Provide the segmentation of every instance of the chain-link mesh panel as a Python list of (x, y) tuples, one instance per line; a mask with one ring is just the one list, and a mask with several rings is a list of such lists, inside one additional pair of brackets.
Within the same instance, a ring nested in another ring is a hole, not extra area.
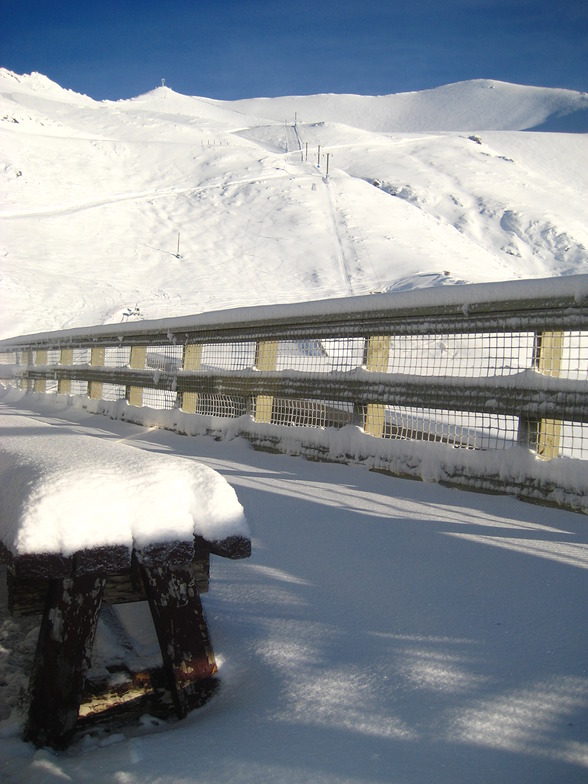
[(533, 333), (480, 333), (472, 334), (399, 335), (390, 337), (390, 352), (387, 372), (421, 376), (484, 377), (510, 375), (519, 372), (532, 366), (535, 337)]
[(108, 401), (117, 401), (125, 398), (126, 387), (123, 385), (112, 384), (108, 383), (104, 383), (102, 386), (102, 392), (101, 399)]
[(86, 365), (91, 363), (91, 349), (87, 348), (76, 348), (73, 350), (72, 365)]
[(196, 408), (197, 414), (221, 417), (235, 418), (244, 415), (247, 410), (247, 402), (245, 398), (238, 397), (219, 394), (198, 394)]
[(180, 345), (164, 346), (150, 347), (146, 348), (145, 365), (146, 368), (173, 374), (178, 372), (181, 368), (184, 348), (181, 344)]
[[(19, 364), (20, 356), (20, 352), (7, 352), (3, 353), (0, 353), (0, 365), (8, 365), (15, 366)], [(21, 387), (17, 379), (15, 379), (15, 374), (3, 375), (3, 378), (19, 388)], [(7, 372), (6, 368), (4, 372)]]
[(130, 347), (126, 346), (118, 346), (120, 347), (106, 348), (104, 354), (104, 367), (124, 367), (128, 365), (130, 360)]
[(186, 368), (189, 369), (225, 369), (235, 371), (243, 370), (254, 367), (255, 363), (256, 349), (256, 344), (253, 342), (235, 342), (223, 344), (203, 344), (201, 347), (201, 355), (200, 360), (201, 368)]
[[(286, 426), (299, 426), (324, 428), (329, 427), (341, 427), (351, 423), (353, 415), (353, 405), (333, 401), (295, 400), (280, 398), (273, 398), (271, 402), (271, 423)], [(254, 417), (257, 413), (257, 405), (254, 405)]]
[(143, 389), (142, 403), (145, 406), (156, 409), (169, 410), (175, 408), (177, 405), (177, 392), (169, 390)]
[(346, 339), (313, 340), (309, 339), (296, 341), (279, 341), (277, 350), (276, 365), (276, 370), (296, 370), (304, 372), (329, 373), (350, 371), (362, 365), (364, 357), (364, 339), (348, 338)]
[(369, 432), (385, 438), (445, 443), (456, 447), (481, 450), (494, 449), (503, 449), (513, 446), (518, 440), (518, 417), (473, 412), (440, 410), (432, 408), (397, 407), (369, 405), (362, 407), (363, 419), (369, 426)]
[(84, 395), (84, 396), (88, 394), (88, 382), (84, 381), (72, 380), (71, 385), (70, 394), (73, 395)]
[(347, 372), (362, 366), (365, 360), (365, 338), (342, 338), (340, 339), (329, 339), (320, 341), (322, 347), (329, 360), (331, 372)]

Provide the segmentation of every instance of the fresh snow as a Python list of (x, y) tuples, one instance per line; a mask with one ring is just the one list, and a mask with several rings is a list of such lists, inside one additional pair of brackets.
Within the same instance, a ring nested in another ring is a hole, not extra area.
[[(255, 451), (242, 439), (191, 438), (94, 415), (61, 397), (3, 395), (4, 411), (72, 436), (119, 443), (152, 456), (203, 463), (229, 479), (246, 511), (252, 535), (252, 558), (243, 562), (212, 558), (210, 592), (202, 597), (219, 666), (220, 693), (181, 723), (163, 724), (146, 716), (140, 726), (79, 739), (67, 753), (36, 749), (18, 739), (22, 718), (15, 707), (33, 655), (37, 631), (36, 619), (12, 620), (0, 606), (0, 679), (4, 703), (0, 735), (0, 772), (8, 783), (179, 784), (190, 782), (393, 783), (479, 784), (584, 784), (588, 768), (588, 633), (585, 596), (588, 589), (588, 530), (584, 516), (501, 497), (454, 491), (432, 484), (396, 479), (362, 469)], [(135, 604), (121, 618), (130, 634), (134, 650), (121, 652), (104, 626), (99, 628), (94, 668), (139, 654), (151, 665), (157, 646), (146, 611)]]
[(80, 550), (123, 545), (129, 550), (180, 541), (193, 541), (194, 534), (210, 541), (219, 541), (234, 535), (249, 535), (244, 515), (233, 489), (219, 474), (196, 462), (177, 459), (172, 456), (153, 456), (128, 447), (79, 434), (65, 439), (60, 429), (24, 416), (4, 415), (0, 412), (0, 429), (2, 436), (0, 447), (0, 539), (13, 555), (40, 554), (61, 554), (69, 556)]
[[(287, 304), (232, 308), (187, 316), (125, 322), (124, 336), (143, 334), (147, 331), (158, 332), (167, 331), (170, 342), (174, 341), (174, 335), (191, 329), (256, 324), (266, 321), (286, 323), (293, 319), (318, 319), (322, 316), (344, 316), (358, 313), (373, 314), (384, 310), (432, 308), (459, 306), (463, 308), (482, 303), (512, 303), (552, 297), (572, 298), (580, 304), (588, 298), (588, 274), (562, 277), (480, 284), (466, 288), (444, 285), (411, 289), (397, 284), (390, 293), (365, 296), (347, 297)], [(62, 341), (90, 336), (120, 340), (122, 330), (118, 324), (102, 324), (83, 327), (37, 332), (0, 341), (0, 349), (12, 351), (20, 344), (33, 340), (51, 341), (51, 337)], [(515, 330), (516, 315), (509, 320)], [(11, 369), (8, 364), (6, 372), (10, 375)], [(545, 380), (536, 383), (551, 383)]]
[(246, 306), (328, 299), (459, 283), (555, 277), (588, 271), (588, 136), (584, 133), (541, 133), (521, 131), (557, 120), (574, 129), (588, 110), (587, 94), (485, 81), (466, 82), (422, 92), (385, 96), (300, 96), (232, 102), (178, 95), (164, 86), (133, 100), (97, 102), (64, 89), (39, 74), (19, 76), (0, 68), (0, 243), (2, 303), (0, 337), (58, 328), (119, 322), (128, 318), (152, 319)]
[[(165, 473), (172, 462), (186, 482), (198, 465), (219, 472), (236, 492), (251, 528), (253, 555), (245, 562), (213, 558), (210, 592), (203, 597), (223, 684), (217, 697), (182, 723), (161, 724), (146, 716), (140, 726), (82, 738), (66, 753), (37, 750), (20, 740), (19, 698), (34, 651), (38, 619), (13, 620), (0, 603), (0, 776), (9, 783), (76, 782), (131, 784), (218, 782), (513, 784), (584, 783), (588, 772), (588, 636), (585, 601), (588, 577), (587, 517), (502, 497), (468, 493), (343, 466), (255, 451), (227, 428), (222, 441), (164, 431), (161, 413), (142, 409), (142, 426), (93, 415), (79, 400), (6, 391), (1, 394), (2, 420), (22, 418), (52, 443), (73, 436), (89, 443), (79, 463), (108, 447), (125, 464)], [(481, 80), (415, 93), (385, 96), (300, 96), (232, 102), (180, 95), (165, 87), (128, 101), (99, 102), (61, 88), (41, 74), (19, 75), (0, 69), (0, 337), (100, 325), (107, 332), (128, 319), (173, 320), (176, 327), (195, 313), (206, 323), (293, 314), (277, 305), (288, 302), (314, 313), (343, 310), (394, 303), (454, 302), (467, 293), (456, 283), (487, 283), (482, 293), (507, 297), (499, 281), (517, 281), (518, 292), (567, 289), (565, 278), (588, 270), (588, 95)], [(133, 655), (150, 664), (158, 648), (145, 608), (118, 610), (133, 642)], [(95, 648), (94, 669), (131, 656), (102, 623)], [(429, 480), (443, 479), (441, 451), (413, 446)], [(517, 449), (497, 468), (525, 472)], [(155, 500), (167, 516), (179, 500), (169, 496)], [(346, 449), (358, 436), (357, 429), (345, 429)], [(30, 450), (30, 466), (49, 467)], [(585, 477), (567, 476), (570, 485), (585, 486)]]

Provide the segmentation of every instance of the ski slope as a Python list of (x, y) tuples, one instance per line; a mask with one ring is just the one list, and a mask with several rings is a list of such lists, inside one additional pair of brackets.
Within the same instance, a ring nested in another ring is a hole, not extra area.
[(555, 124), (570, 131), (580, 128), (588, 110), (587, 94), (485, 81), (466, 82), (417, 93), (383, 96), (301, 96), (231, 102), (179, 95), (165, 86), (132, 100), (99, 102), (63, 89), (40, 74), (20, 75), (0, 70), (0, 290), (2, 298), (0, 336), (118, 321), (130, 310), (147, 319), (248, 305), (294, 302), (426, 286), (564, 275), (588, 270), (588, 135), (575, 132), (548, 133), (523, 130)]

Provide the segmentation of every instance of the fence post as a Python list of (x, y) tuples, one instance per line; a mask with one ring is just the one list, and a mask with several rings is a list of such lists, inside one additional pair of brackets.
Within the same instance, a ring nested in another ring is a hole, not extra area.
[[(47, 350), (37, 350), (35, 353), (35, 365), (47, 365)], [(35, 379), (34, 382), (33, 388), (35, 392), (46, 393), (46, 379), (42, 378), (43, 379)]]
[[(73, 349), (61, 349), (59, 364), (62, 365), (73, 365)], [(71, 394), (71, 379), (62, 378), (58, 380), (58, 394), (63, 394), (67, 395)]]
[[(131, 346), (130, 361), (129, 365), (131, 369), (144, 369), (146, 364), (146, 346)], [(126, 395), (129, 405), (139, 407), (143, 406), (143, 387), (129, 386), (126, 389)]]
[[(33, 351), (30, 350), (22, 351), (17, 353), (17, 364), (27, 366), (33, 365)], [(28, 377), (24, 378), (21, 377), (18, 383), (21, 390), (28, 391), (33, 388), (33, 382)]]
[[(91, 366), (104, 366), (105, 362), (105, 348), (101, 347), (99, 348), (91, 348)], [(89, 386), (88, 394), (91, 399), (98, 399), (102, 398), (103, 388), (103, 382), (90, 381)]]
[[(275, 340), (271, 341), (260, 341), (256, 345), (255, 367), (261, 371), (275, 371), (277, 367), (278, 341)], [(255, 408), (255, 420), (259, 422), (270, 423), (271, 419), (273, 403), (273, 396), (261, 395), (256, 397)]]
[[(534, 352), (536, 365), (540, 373), (554, 377), (560, 376), (563, 348), (564, 334), (560, 332), (547, 332), (537, 333), (535, 337), (535, 347)], [(544, 459), (551, 459), (557, 457), (559, 453), (561, 438), (561, 421), (552, 419), (541, 419), (538, 424), (537, 439), (537, 454)]]
[[(391, 340), (391, 336), (372, 336), (367, 339), (365, 347), (365, 366), (368, 371), (384, 373), (388, 371), (389, 359)], [(385, 426), (385, 406), (381, 404), (374, 404), (368, 403), (365, 410), (364, 430), (367, 434), (378, 437), (383, 437)]]
[[(202, 360), (202, 344), (185, 344), (183, 354), (183, 369), (197, 371), (201, 370)], [(196, 413), (197, 408), (198, 392), (190, 392), (184, 391), (182, 395), (181, 406), (181, 410), (188, 413)]]

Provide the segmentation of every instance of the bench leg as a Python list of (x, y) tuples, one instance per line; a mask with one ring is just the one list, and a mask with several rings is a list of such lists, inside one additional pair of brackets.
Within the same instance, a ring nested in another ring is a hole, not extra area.
[(85, 677), (88, 666), (106, 579), (96, 575), (84, 575), (50, 581), (47, 599), (43, 616), (29, 685), (30, 705), (24, 737), (39, 747), (47, 745), (56, 748), (65, 748), (75, 730)]
[(216, 686), (212, 678), (217, 668), (198, 590), (198, 584), (193, 570), (180, 566), (143, 567), (145, 588), (161, 650), (164, 665), (176, 711), (179, 717), (183, 719), (190, 710), (204, 703)]

